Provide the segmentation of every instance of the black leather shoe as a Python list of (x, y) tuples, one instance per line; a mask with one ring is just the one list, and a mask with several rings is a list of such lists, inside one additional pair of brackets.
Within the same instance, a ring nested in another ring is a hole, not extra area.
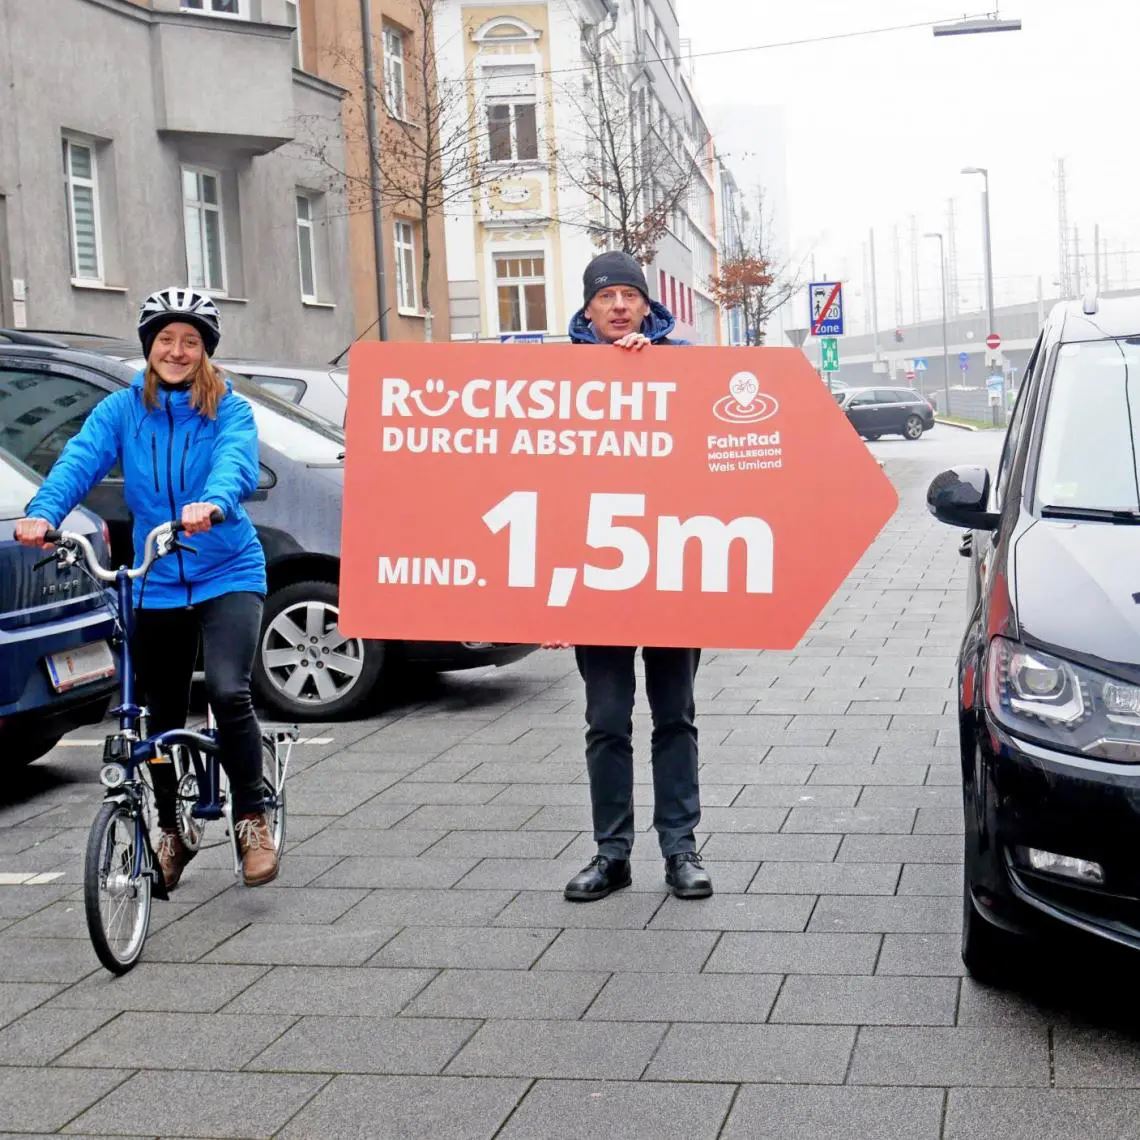
[(605, 897), (615, 891), (627, 887), (632, 883), (629, 860), (618, 860), (599, 855), (594, 857), (588, 865), (570, 880), (564, 891), (564, 897), (570, 901), (594, 901)]
[(665, 876), (667, 885), (671, 887), (674, 895), (679, 898), (703, 898), (712, 895), (713, 889), (710, 877), (701, 864), (701, 857), (694, 852), (684, 852), (667, 857)]

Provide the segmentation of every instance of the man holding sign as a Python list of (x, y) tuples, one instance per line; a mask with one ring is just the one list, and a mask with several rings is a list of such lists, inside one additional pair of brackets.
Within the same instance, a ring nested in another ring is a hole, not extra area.
[[(630, 855), (634, 838), (633, 711), (635, 695), (635, 646), (576, 646), (576, 661), (586, 689), (586, 754), (597, 856), (565, 886), (564, 896), (571, 901), (594, 901), (631, 884)], [(678, 898), (703, 898), (712, 894), (712, 883), (696, 852), (695, 829), (700, 819), (697, 729), (695, 723), (694, 684), (700, 649), (645, 647), (642, 652), (653, 727), (651, 746), (654, 792), (654, 824), (665, 861), (666, 882)], [(584, 306), (571, 320), (569, 334), (574, 344), (609, 345), (636, 353), (651, 345), (684, 345), (686, 341), (669, 339), (676, 321), (664, 305), (650, 300), (643, 270), (630, 255), (615, 250), (595, 257), (584, 272)]]

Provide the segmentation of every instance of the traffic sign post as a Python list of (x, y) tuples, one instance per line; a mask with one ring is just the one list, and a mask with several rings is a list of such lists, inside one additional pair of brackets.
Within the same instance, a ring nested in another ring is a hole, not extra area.
[(810, 335), (834, 337), (844, 335), (844, 321), (841, 282), (814, 282), (809, 284)]
[(999, 334), (995, 333), (990, 333), (986, 340), (986, 345), (989, 350), (996, 352), (1000, 347), (1002, 342)]
[(963, 351), (958, 354), (958, 361), (961, 372), (964, 374), (969, 370), (969, 357), (967, 352)]

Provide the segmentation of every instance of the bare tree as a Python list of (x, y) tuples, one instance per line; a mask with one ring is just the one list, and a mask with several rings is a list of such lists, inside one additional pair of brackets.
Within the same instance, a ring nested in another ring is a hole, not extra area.
[(437, 0), (414, 0), (415, 24), (405, 38), (408, 48), (398, 63), (374, 46), (375, 58), (385, 62), (377, 74), (371, 94), (379, 111), (378, 145), (369, 152), (364, 104), (369, 89), (360, 55), (338, 48), (328, 51), (338, 81), (349, 89), (352, 105), (345, 115), (345, 142), (358, 144), (356, 153), (375, 155), (375, 170), (370, 158), (359, 168), (335, 160), (331, 150), (318, 146), (318, 159), (344, 184), (350, 212), (370, 212), (373, 178), (378, 186), (381, 206), (388, 212), (413, 218), (419, 223), (421, 246), (418, 288), (427, 319), (425, 336), (431, 338), (430, 290), (433, 252), (430, 223), (461, 204), (466, 206), (480, 189), (492, 190), (495, 179), (487, 167), (480, 136), (487, 134), (469, 75), (449, 76), (437, 65), (434, 18)]
[[(559, 222), (585, 228), (600, 248), (620, 248), (645, 265), (651, 260), (673, 217), (686, 208), (699, 169), (681, 140), (686, 133), (664, 117), (654, 122), (643, 92), (630, 89), (629, 73), (607, 49), (607, 44), (590, 29), (583, 32), (582, 47), (586, 68), (560, 85), (569, 106), (574, 109), (575, 128), (569, 121), (559, 129), (561, 142), (556, 155), (560, 183), (572, 186), (583, 194), (587, 202), (581, 210), (560, 213)], [(707, 153), (707, 139), (696, 139), (696, 153)]]
[(767, 322), (792, 296), (801, 286), (800, 273), (786, 262), (779, 261), (774, 249), (770, 211), (766, 207), (762, 189), (757, 188), (755, 212), (741, 205), (734, 220), (735, 240), (720, 261), (719, 271), (709, 278), (709, 292), (718, 305), (727, 310), (739, 310), (743, 319), (746, 345), (761, 345), (765, 343)]

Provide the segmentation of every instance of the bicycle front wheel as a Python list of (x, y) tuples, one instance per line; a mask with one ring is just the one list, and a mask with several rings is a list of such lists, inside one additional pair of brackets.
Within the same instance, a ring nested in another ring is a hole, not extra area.
[(84, 872), (84, 899), (89, 936), (100, 962), (113, 973), (122, 974), (130, 970), (139, 958), (148, 932), (151, 909), (151, 886), (149, 853), (142, 835), (142, 822), (135, 817), (129, 803), (109, 801), (103, 804), (91, 828), (86, 849)]

